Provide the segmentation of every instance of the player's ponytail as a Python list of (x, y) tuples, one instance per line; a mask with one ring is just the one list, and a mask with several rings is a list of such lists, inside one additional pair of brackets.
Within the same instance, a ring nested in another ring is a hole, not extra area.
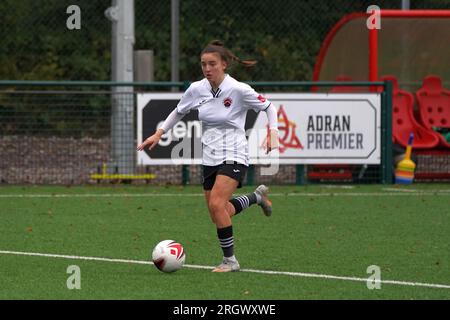
[(204, 48), (201, 54), (202, 55), (205, 53), (218, 53), (221, 57), (221, 59), (225, 61), (230, 66), (232, 62), (236, 62), (248, 67), (254, 66), (257, 62), (256, 60), (242, 60), (231, 52), (230, 50), (225, 47), (223, 42), (219, 40), (213, 40)]
[(257, 64), (257, 61), (255, 60), (242, 60), (238, 57), (234, 55), (234, 54), (230, 52), (231, 58), (232, 56), (233, 61), (235, 61), (247, 67), (251, 67)]

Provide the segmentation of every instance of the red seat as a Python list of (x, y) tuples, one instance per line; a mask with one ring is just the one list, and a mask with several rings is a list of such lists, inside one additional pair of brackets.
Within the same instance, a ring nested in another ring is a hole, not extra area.
[(385, 76), (380, 79), (384, 81), (389, 80), (393, 83), (392, 122), (392, 129), (394, 141), (402, 146), (406, 147), (410, 133), (414, 133), (413, 149), (428, 149), (433, 148), (438, 145), (439, 140), (435, 133), (431, 130), (420, 125), (414, 117), (413, 109), (414, 99), (413, 95), (409, 92), (399, 89), (397, 79), (393, 76)]
[[(442, 87), (442, 82), (440, 77), (435, 75), (428, 75), (424, 80), (421, 88), (416, 93), (416, 97), (418, 102), (420, 119), (423, 125), (431, 130), (435, 127), (444, 128), (450, 128), (450, 91)], [(438, 138), (440, 142), (440, 146), (450, 148), (450, 143), (448, 143), (440, 133), (433, 132)]]

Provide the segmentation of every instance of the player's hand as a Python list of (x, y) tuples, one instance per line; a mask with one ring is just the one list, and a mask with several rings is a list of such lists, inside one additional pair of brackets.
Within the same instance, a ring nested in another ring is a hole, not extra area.
[(163, 135), (163, 131), (162, 129), (158, 129), (155, 134), (154, 134), (146, 139), (143, 143), (140, 144), (137, 148), (138, 152), (144, 150), (148, 145), (148, 149), (151, 150), (156, 146), (161, 138), (162, 133)]
[(279, 146), (278, 134), (278, 130), (270, 129), (267, 138), (266, 150), (266, 154), (267, 154), (273, 150), (278, 148)]

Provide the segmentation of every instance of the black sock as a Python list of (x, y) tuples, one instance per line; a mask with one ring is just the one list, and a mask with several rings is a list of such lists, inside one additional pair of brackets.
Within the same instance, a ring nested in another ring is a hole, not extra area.
[(233, 232), (232, 225), (229, 226), (224, 228), (219, 228), (217, 229), (217, 233), (219, 240), (221, 248), (222, 248), (224, 257), (230, 257), (234, 255), (234, 247)]
[(237, 214), (254, 204), (257, 203), (257, 197), (255, 193), (252, 193), (248, 195), (239, 196), (228, 201), (234, 206), (235, 210), (235, 214)]

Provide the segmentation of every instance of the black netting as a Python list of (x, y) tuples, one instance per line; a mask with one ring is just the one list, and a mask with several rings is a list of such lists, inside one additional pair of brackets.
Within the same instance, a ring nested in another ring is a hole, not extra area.
[[(238, 55), (259, 60), (258, 66), (250, 71), (237, 66), (233, 72), (240, 80), (311, 80), (314, 63), (322, 42), (332, 26), (343, 16), (352, 12), (365, 12), (371, 1), (305, 1), (289, 0), (276, 2), (265, 0), (207, 2), (192, 0), (181, 0), (180, 5), (180, 79), (190, 81), (198, 79), (201, 75), (198, 63), (200, 50), (212, 39), (220, 38)], [(81, 30), (68, 30), (65, 23), (70, 15), (65, 12), (74, 1), (64, 0), (3, 0), (0, 4), (0, 72), (2, 79), (19, 80), (27, 79), (48, 80), (110, 80), (111, 60), (111, 23), (105, 16), (104, 12), (113, 2), (108, 0), (91, 1), (85, 0), (75, 1), (81, 10)], [(155, 80), (162, 81), (170, 80), (171, 0), (135, 0), (135, 49), (150, 49), (154, 51), (155, 63)], [(450, 9), (450, 3), (446, 0), (423, 1), (411, 1), (411, 9)], [(400, 9), (401, 0), (385, 0), (375, 3), (383, 9)]]

